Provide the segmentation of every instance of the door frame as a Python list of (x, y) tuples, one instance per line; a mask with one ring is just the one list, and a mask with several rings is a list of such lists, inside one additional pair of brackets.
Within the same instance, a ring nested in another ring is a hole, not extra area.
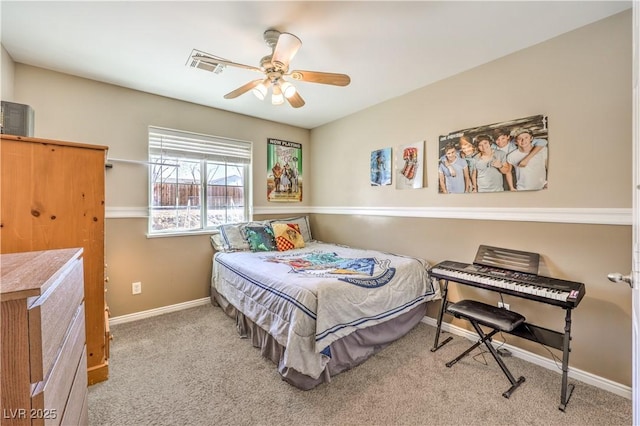
[(639, 372), (640, 364), (640, 247), (640, 130), (640, 121), (638, 117), (640, 113), (640, 90), (638, 82), (640, 55), (640, 1), (634, 0), (632, 4), (632, 31), (633, 35), (632, 52), (632, 122), (633, 180), (632, 201), (633, 213), (632, 239), (633, 243), (632, 250), (632, 371), (632, 393), (633, 425), (640, 425), (640, 393), (638, 388), (640, 384), (640, 376)]

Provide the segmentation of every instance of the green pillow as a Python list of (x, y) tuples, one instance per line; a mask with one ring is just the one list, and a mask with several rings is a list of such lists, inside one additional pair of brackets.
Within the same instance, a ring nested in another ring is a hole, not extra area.
[(251, 250), (255, 252), (258, 251), (272, 251), (276, 250), (276, 246), (272, 227), (267, 225), (265, 226), (248, 226), (244, 228), (244, 231)]

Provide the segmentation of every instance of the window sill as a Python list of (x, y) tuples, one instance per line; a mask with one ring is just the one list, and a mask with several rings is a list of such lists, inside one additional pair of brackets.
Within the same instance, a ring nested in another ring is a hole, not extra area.
[(177, 231), (162, 233), (153, 233), (155, 234), (146, 233), (146, 237), (149, 239), (157, 238), (172, 237), (180, 237), (202, 235), (211, 235), (217, 232), (213, 229), (208, 229), (204, 230), (184, 231)]

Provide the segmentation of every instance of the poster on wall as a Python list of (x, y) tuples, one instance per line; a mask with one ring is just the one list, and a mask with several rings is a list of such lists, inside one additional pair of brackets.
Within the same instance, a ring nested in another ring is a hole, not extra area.
[(383, 149), (375, 150), (371, 152), (370, 163), (370, 182), (371, 186), (378, 186), (391, 185), (391, 148), (385, 148)]
[(543, 114), (456, 131), (439, 137), (438, 176), (439, 180), (438, 191), (445, 194), (515, 191), (531, 191), (547, 189), (549, 139), (548, 134), (548, 117)]
[(423, 187), (424, 160), (424, 140), (416, 143), (399, 146), (396, 150), (396, 189), (414, 189)]
[(301, 144), (278, 139), (268, 138), (267, 153), (267, 200), (270, 202), (301, 202), (303, 190), (302, 167), (302, 148)]

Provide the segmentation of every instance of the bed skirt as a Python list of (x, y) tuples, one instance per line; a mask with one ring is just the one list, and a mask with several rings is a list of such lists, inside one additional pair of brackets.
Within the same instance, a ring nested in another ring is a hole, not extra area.
[(334, 342), (330, 346), (331, 358), (322, 374), (316, 379), (284, 366), (282, 360), (286, 348), (278, 343), (274, 338), (240, 312), (212, 287), (211, 290), (211, 301), (214, 306), (218, 306), (230, 317), (235, 319), (237, 331), (242, 338), (250, 339), (253, 346), (260, 349), (261, 355), (275, 363), (283, 380), (296, 387), (303, 390), (309, 390), (323, 383), (330, 382), (331, 378), (362, 363), (391, 343), (403, 336), (416, 326), (424, 317), (426, 313), (426, 302), (422, 303), (411, 310), (389, 321), (375, 325), (365, 329), (360, 329)]

